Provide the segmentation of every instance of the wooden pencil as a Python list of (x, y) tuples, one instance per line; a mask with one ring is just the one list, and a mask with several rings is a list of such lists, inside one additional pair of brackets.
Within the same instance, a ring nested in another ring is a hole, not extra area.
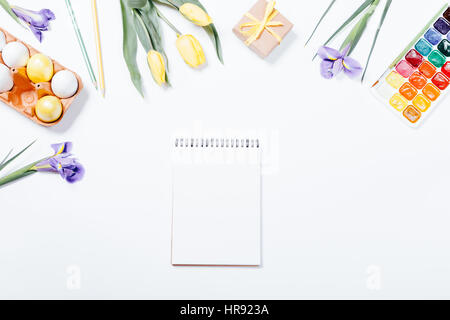
[(92, 11), (94, 22), (95, 34), (96, 38), (97, 58), (98, 69), (99, 79), (99, 88), (101, 93), (104, 98), (105, 95), (105, 81), (104, 74), (103, 59), (102, 54), (101, 41), (99, 27), (98, 12), (97, 5), (97, 1), (95, 0), (91, 0), (92, 7)]

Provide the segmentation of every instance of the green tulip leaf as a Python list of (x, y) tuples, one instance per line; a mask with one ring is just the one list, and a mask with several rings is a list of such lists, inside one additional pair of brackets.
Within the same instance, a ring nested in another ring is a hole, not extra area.
[(181, 4), (178, 5), (178, 6), (174, 3), (178, 2), (179, 4), (179, 1), (167, 0), (155, 0), (155, 1), (168, 6), (173, 8), (178, 9)]
[(127, 0), (126, 3), (129, 8), (135, 8), (139, 9), (144, 7), (147, 4), (148, 0)]
[(133, 10), (133, 17), (134, 27), (141, 44), (144, 48), (147, 54), (150, 50), (154, 50), (153, 49), (152, 39), (151, 39), (142, 15), (140, 10), (134, 9)]
[(133, 19), (131, 9), (126, 5), (125, 0), (120, 0), (122, 14), (123, 30), (123, 55), (129, 71), (131, 79), (138, 92), (143, 96), (143, 93), (141, 75), (136, 61), (137, 47), (137, 36), (134, 27)]
[(150, 39), (152, 49), (158, 51), (163, 57), (165, 62), (166, 68), (166, 82), (169, 86), (170, 84), (168, 75), (169, 65), (167, 56), (165, 52), (161, 35), (162, 35), (161, 29), (160, 22), (157, 9), (152, 0), (148, 0), (148, 2), (146, 6), (140, 10), (142, 21), (149, 39)]

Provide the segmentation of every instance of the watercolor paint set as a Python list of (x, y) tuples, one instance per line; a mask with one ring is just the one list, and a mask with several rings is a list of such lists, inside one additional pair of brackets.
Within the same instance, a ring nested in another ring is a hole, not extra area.
[(372, 88), (375, 95), (378, 99), (410, 126), (417, 127), (423, 123), (450, 89), (450, 8), (447, 3), (432, 19), (419, 34), (395, 60)]

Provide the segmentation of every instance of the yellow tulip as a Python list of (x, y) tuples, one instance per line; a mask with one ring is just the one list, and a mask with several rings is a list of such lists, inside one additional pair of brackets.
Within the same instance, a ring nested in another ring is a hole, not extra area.
[(212, 19), (203, 9), (196, 5), (191, 3), (184, 3), (179, 9), (180, 13), (195, 24), (203, 27), (209, 25), (213, 23)]
[(182, 35), (184, 36), (179, 36), (176, 42), (177, 49), (184, 60), (188, 65), (194, 68), (199, 67), (200, 65), (204, 64), (206, 60), (204, 52), (200, 43), (194, 36), (190, 35)]
[(147, 60), (152, 74), (152, 75), (154, 79), (160, 86), (166, 82), (166, 78), (165, 65), (164, 59), (160, 53), (154, 50), (152, 50), (148, 52)]

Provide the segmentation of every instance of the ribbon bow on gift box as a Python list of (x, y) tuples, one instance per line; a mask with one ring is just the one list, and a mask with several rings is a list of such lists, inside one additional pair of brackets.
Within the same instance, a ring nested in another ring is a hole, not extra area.
[[(243, 35), (248, 36), (248, 38), (245, 42), (246, 45), (249, 46), (255, 41), (259, 39), (262, 34), (264, 30), (266, 30), (281, 43), (282, 39), (275, 31), (270, 28), (275, 27), (280, 27), (285, 25), (281, 22), (277, 21), (272, 21), (278, 13), (278, 12), (275, 8), (276, 1), (270, 1), (267, 5), (264, 17), (261, 21), (259, 20), (250, 13), (246, 13), (245, 16), (252, 20), (254, 22), (244, 23), (240, 25), (240, 30)], [(251, 29), (247, 31), (243, 31), (244, 28), (251, 28)]]

